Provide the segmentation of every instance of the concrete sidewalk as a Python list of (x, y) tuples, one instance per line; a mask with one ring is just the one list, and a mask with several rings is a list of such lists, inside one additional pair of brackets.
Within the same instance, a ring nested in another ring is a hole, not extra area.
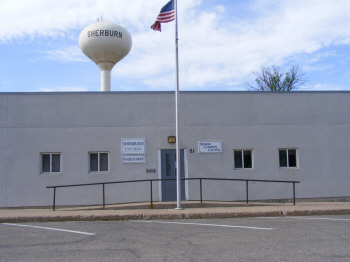
[(170, 203), (166, 202), (150, 204), (151, 203), (129, 204), (109, 205), (104, 208), (100, 206), (76, 207), (59, 207), (54, 211), (48, 208), (8, 208), (0, 209), (0, 223), (37, 222), (60, 221), (73, 221), (114, 220), (169, 219), (188, 219), (211, 218), (257, 217), (260, 216), (290, 216), (325, 215), (333, 215), (350, 214), (350, 202), (304, 202), (294, 205), (290, 203), (284, 204), (262, 203), (255, 203), (249, 204), (233, 202), (206, 202), (200, 203), (196, 201), (184, 201), (182, 204), (183, 210), (175, 210), (176, 203)]

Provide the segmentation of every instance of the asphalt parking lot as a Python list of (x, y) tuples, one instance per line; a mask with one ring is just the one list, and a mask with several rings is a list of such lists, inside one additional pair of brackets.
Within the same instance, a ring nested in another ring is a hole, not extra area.
[(270, 217), (215, 219), (198, 219), (164, 220), (160, 221), (146, 220), (75, 222), (66, 222), (7, 224), (0, 224), (0, 261), (350, 261), (350, 216), (340, 216)]

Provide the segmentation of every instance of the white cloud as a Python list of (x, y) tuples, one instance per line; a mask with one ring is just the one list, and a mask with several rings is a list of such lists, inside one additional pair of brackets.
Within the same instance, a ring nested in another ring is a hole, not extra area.
[[(0, 40), (7, 41), (27, 36), (31, 37), (46, 36), (54, 36), (61, 35), (68, 32), (73, 29), (81, 28), (95, 21), (100, 17), (112, 20), (122, 25), (127, 25), (132, 27), (132, 31), (137, 31), (149, 29), (151, 23), (157, 16), (162, 5), (164, 5), (164, 0), (142, 1), (144, 0), (131, 0), (127, 1), (123, 0), (70, 0), (58, 1), (36, 0), (2, 0), (0, 3), (0, 16), (5, 22), (0, 33)], [(179, 10), (187, 9), (199, 4), (202, 1), (194, 0), (186, 0), (179, 8)]]
[[(299, 62), (306, 62), (306, 70), (325, 70), (333, 65), (319, 65), (320, 61), (330, 56), (339, 55), (332, 53), (321, 53), (322, 48), (334, 45), (350, 44), (350, 5), (348, 0), (287, 0), (283, 1), (257, 0), (248, 2), (251, 15), (235, 17), (235, 4), (219, 5), (209, 10), (202, 9), (205, 0), (179, 1), (179, 41), (180, 85), (184, 89), (210, 88), (217, 85), (229, 87), (241, 83), (262, 66), (281, 65), (295, 58)], [(55, 1), (39, 0), (2, 0), (0, 4), (0, 15), (6, 23), (0, 32), (0, 41), (6, 42), (26, 36), (33, 38), (44, 36), (61, 37), (80, 30), (101, 15), (118, 23), (127, 28), (133, 36), (133, 46), (130, 54), (114, 67), (112, 75), (116, 79), (133, 79), (151, 88), (162, 87), (169, 89), (173, 87), (174, 67), (174, 22), (162, 26), (162, 33), (149, 30), (165, 0), (146, 1), (140, 0), (106, 0), (102, 1), (88, 0)], [(79, 50), (77, 41), (75, 46), (66, 45), (56, 50), (46, 51), (46, 58), (59, 61), (86, 61)]]
[(334, 91), (349, 90), (350, 88), (350, 87), (345, 86), (341, 85), (333, 84), (315, 84), (317, 85), (310, 86), (306, 86), (299, 89), (301, 91)]
[(66, 1), (57, 1), (35, 0), (28, 1), (26, 0), (18, 0), (14, 1), (10, 0), (2, 0), (0, 4), (0, 15), (5, 23), (0, 32), (0, 39), (4, 41), (20, 38), (26, 36), (32, 37), (45, 36), (58, 36), (68, 31), (84, 24), (91, 20), (97, 14), (96, 12), (97, 6), (96, 1), (90, 0), (80, 1), (76, 0)]
[(55, 50), (46, 51), (46, 55), (45, 58), (49, 60), (51, 60), (63, 62), (88, 62), (90, 61), (82, 52), (78, 46), (66, 46), (61, 49)]
[(32, 92), (73, 92), (90, 91), (85, 87), (77, 86), (73, 87), (65, 86), (67, 87), (59, 86), (55, 86), (53, 87), (42, 87), (37, 90), (33, 90)]
[[(347, 1), (320, 1), (291, 1), (282, 1), (271, 10), (264, 10), (265, 15), (254, 20), (235, 20), (236, 25), (229, 21), (221, 21), (225, 16), (221, 16), (222, 11), (202, 12), (192, 10), (191, 15), (182, 16), (179, 22), (180, 65), (181, 87), (192, 88), (214, 85), (230, 85), (234, 79), (243, 79), (263, 65), (269, 66), (273, 64), (281, 65), (287, 58), (300, 54), (310, 54), (319, 50), (323, 47), (348, 41), (350, 34), (350, 6)], [(137, 56), (130, 54), (131, 59), (123, 65), (123, 75), (128, 77), (132, 76), (158, 75), (156, 80), (151, 81), (154, 86), (157, 79), (160, 84), (164, 84), (168, 78), (167, 72), (174, 67), (171, 58), (174, 52), (173, 45), (166, 40), (161, 41), (159, 36), (152, 36), (153, 32), (146, 33), (134, 34), (134, 41), (144, 45), (135, 45), (132, 50)], [(172, 36), (168, 32), (162, 33), (162, 39), (169, 39)], [(257, 1), (263, 5), (268, 5), (263, 1)]]

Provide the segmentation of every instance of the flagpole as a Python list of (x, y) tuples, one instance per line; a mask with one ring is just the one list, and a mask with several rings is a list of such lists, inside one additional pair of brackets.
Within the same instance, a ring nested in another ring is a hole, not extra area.
[(175, 99), (176, 127), (176, 168), (177, 196), (177, 208), (175, 209), (182, 210), (181, 205), (181, 179), (180, 160), (181, 162), (180, 155), (180, 147), (179, 126), (178, 106), (179, 102), (179, 81), (178, 50), (178, 34), (177, 13), (177, 0), (174, 0), (175, 18), (175, 42), (176, 66), (175, 64), (176, 70), (176, 86)]

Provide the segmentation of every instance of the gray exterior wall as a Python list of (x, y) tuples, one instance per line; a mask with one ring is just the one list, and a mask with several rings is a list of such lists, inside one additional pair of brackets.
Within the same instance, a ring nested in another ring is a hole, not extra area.
[[(167, 143), (167, 137), (175, 134), (174, 92), (131, 92), (127, 93), (111, 92), (104, 93), (0, 93), (0, 207), (37, 206), (48, 206), (52, 204), (53, 191), (45, 186), (160, 178), (159, 149), (175, 149), (175, 145)], [(208, 177), (289, 180), (300, 180), (296, 187), (297, 198), (341, 197), (350, 196), (350, 153), (350, 92), (181, 92), (179, 101), (180, 121), (180, 147), (185, 149), (186, 177)], [(57, 188), (57, 205), (101, 204), (102, 199), (100, 186)], [(149, 183), (138, 184), (106, 185), (106, 203), (149, 201)], [(204, 198), (212, 200), (241, 200), (245, 198), (245, 184), (241, 182), (204, 182)], [(146, 138), (146, 164), (121, 164), (121, 138)], [(292, 197), (292, 185), (257, 183), (250, 183), (250, 199), (283, 199)], [(88, 173), (88, 154), (92, 151), (109, 151), (109, 173)], [(41, 152), (61, 152), (62, 169), (59, 174), (40, 173)], [(244, 170), (233, 169), (233, 149), (253, 149), (253, 168)], [(298, 148), (298, 168), (279, 168), (279, 148)], [(198, 154), (198, 141), (218, 141), (222, 142), (222, 153)], [(188, 200), (199, 200), (199, 182), (188, 182), (186, 195)], [(154, 183), (154, 200), (158, 200), (159, 185)], [(155, 168), (157, 173), (146, 173), (146, 168)]]

